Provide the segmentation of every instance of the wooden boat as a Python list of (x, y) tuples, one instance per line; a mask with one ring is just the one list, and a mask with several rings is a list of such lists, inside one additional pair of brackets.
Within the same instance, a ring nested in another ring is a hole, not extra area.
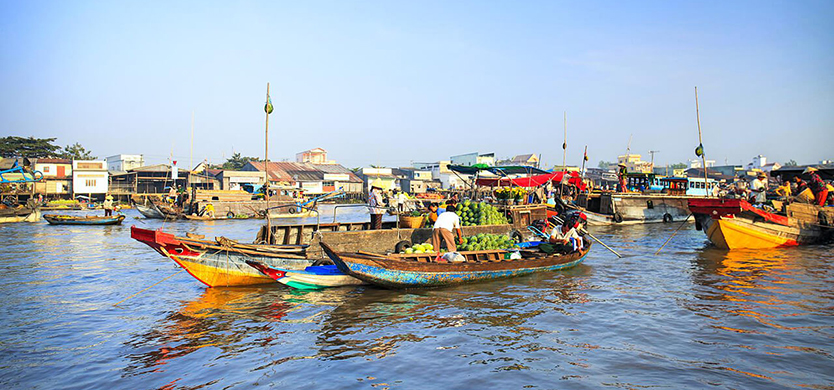
[[(631, 193), (596, 193), (592, 194), (581, 194), (577, 197), (576, 204), (565, 205), (566, 207), (580, 210), (587, 215), (589, 225), (595, 226), (621, 224), (634, 224), (683, 221), (689, 216), (690, 212), (687, 206), (687, 201), (690, 197), (678, 195)], [(548, 216), (558, 214), (558, 207), (549, 206)]]
[(135, 206), (137, 211), (145, 217), (152, 219), (165, 219), (165, 216), (152, 204), (150, 203), (145, 205), (136, 204)]
[(743, 248), (754, 249), (771, 248), (822, 243), (832, 239), (834, 235), (834, 209), (808, 204), (795, 203), (785, 206), (785, 213), (770, 212), (754, 206), (742, 199), (698, 198), (691, 198), (688, 203), (696, 220), (696, 229), (704, 230), (709, 240), (719, 248), (728, 249), (738, 249)]
[(362, 285), (366, 283), (354, 277), (341, 272), (335, 265), (310, 266), (302, 270), (290, 270), (273, 268), (249, 259), (246, 263), (273, 279), (287, 286), (299, 289), (319, 289), (323, 288)]
[(189, 220), (207, 221), (226, 220), (239, 220), (254, 219), (254, 216), (240, 217), (211, 217), (205, 216), (189, 215), (185, 215), (185, 218)]
[(321, 243), (322, 248), (329, 258), (335, 262), (340, 271), (372, 284), (390, 288), (425, 288), (438, 287), (518, 276), (539, 272), (571, 268), (581, 263), (589, 252), (591, 246), (590, 242), (582, 251), (564, 255), (549, 255), (533, 250), (524, 251), (521, 259), (504, 259), (507, 250), (495, 250), (460, 252), (467, 260), (463, 263), (437, 263), (432, 260), (436, 254), (400, 254), (380, 255), (364, 252), (336, 252), (327, 244)]
[(120, 214), (112, 216), (76, 216), (52, 214), (47, 214), (42, 216), (49, 224), (54, 225), (115, 225), (120, 224), (125, 219), (125, 215)]
[(25, 222), (35, 222), (40, 220), (41, 215), (39, 209), (36, 207), (23, 206), (13, 207), (2, 206), (5, 208), (0, 208), (0, 223)]
[(269, 283), (274, 283), (273, 279), (268, 277), (246, 264), (246, 260), (253, 260), (274, 268), (294, 270), (301, 270), (313, 264), (314, 260), (306, 258), (306, 245), (254, 245), (244, 244), (222, 237), (217, 238), (213, 241), (197, 236), (187, 237), (177, 237), (169, 233), (139, 228), (131, 226), (131, 237), (149, 246), (162, 255), (171, 259), (201, 282), (210, 287), (233, 286), (242, 286)]

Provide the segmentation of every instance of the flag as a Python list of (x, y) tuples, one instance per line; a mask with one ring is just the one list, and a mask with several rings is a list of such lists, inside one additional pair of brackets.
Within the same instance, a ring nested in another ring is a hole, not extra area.
[(698, 144), (700, 145), (695, 149), (695, 153), (697, 157), (702, 157), (704, 153), (704, 149), (702, 144)]
[(271, 114), (273, 111), (273, 106), (271, 102), (271, 98), (268, 94), (267, 97), (267, 101), (266, 101), (264, 109), (267, 114)]
[(566, 142), (564, 142), (562, 146), (563, 146), (563, 149), (566, 149)]
[(588, 161), (588, 158), (587, 151), (585, 151), (583, 159), (585, 160), (583, 161)]

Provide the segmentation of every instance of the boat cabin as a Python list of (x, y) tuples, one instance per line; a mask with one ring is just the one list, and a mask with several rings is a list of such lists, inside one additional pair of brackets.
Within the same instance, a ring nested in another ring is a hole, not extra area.
[(670, 195), (683, 196), (687, 194), (689, 180), (687, 178), (673, 177), (668, 177), (659, 179), (664, 192)]
[(715, 179), (707, 179), (706, 184), (705, 183), (704, 178), (691, 178), (687, 178), (687, 189), (685, 194), (688, 196), (707, 196), (711, 195), (712, 191), (718, 184)]

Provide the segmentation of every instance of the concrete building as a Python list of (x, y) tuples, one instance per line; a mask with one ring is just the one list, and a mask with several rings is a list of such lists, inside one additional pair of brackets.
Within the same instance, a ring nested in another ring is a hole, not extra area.
[(242, 190), (241, 185), (245, 184), (262, 185), (265, 180), (265, 176), (262, 172), (254, 171), (215, 170), (207, 170), (211, 173), (218, 179), (221, 190)]
[(322, 148), (316, 148), (308, 150), (296, 154), (296, 162), (301, 163), (320, 164), (318, 165), (329, 164), (336, 164), (336, 162), (332, 160), (327, 160), (327, 151)]
[(143, 155), (130, 155), (121, 154), (117, 155), (111, 156), (105, 159), (107, 163), (107, 168), (109, 172), (118, 173), (126, 172), (132, 169), (142, 167), (144, 166), (144, 160)]
[[(691, 159), (689, 160), (688, 161), (689, 169), (698, 168), (702, 168), (702, 160), (700, 159)], [(707, 168), (710, 168), (715, 166), (715, 160), (711, 160), (707, 159), (705, 161)]]
[[(652, 173), (653, 169), (653, 165), (651, 162), (643, 161), (641, 154), (628, 154), (624, 155), (618, 156), (617, 161), (617, 165), (626, 165), (627, 172), (632, 173)], [(612, 167), (608, 168), (617, 170), (617, 166)]]
[(540, 164), (539, 158), (537, 154), (524, 154), (522, 155), (518, 155), (509, 160), (501, 160), (496, 163), (497, 166), (527, 166), (534, 167), (538, 168)]
[(362, 193), (363, 182), (357, 175), (338, 164), (316, 164), (289, 162), (270, 162), (268, 170), (266, 169), (264, 162), (250, 162), (243, 167), (243, 171), (252, 171), (261, 172), (268, 171), (270, 185), (280, 185), (291, 186), (304, 189), (306, 194), (314, 195), (321, 194), (341, 189), (349, 193)]
[(105, 161), (83, 160), (74, 160), (72, 163), (72, 192), (76, 195), (94, 195), (107, 193), (109, 184), (109, 176), (107, 168), (107, 164)]
[(463, 154), (450, 157), (451, 164), (456, 165), (470, 166), (478, 164), (483, 164), (489, 166), (495, 166), (495, 157), (494, 153), (479, 154), (478, 152), (472, 152), (474, 153)]
[(35, 183), (35, 193), (51, 197), (69, 197), (72, 193), (72, 161), (68, 159), (54, 158), (39, 158), (34, 164), (34, 169), (43, 173), (43, 181)]

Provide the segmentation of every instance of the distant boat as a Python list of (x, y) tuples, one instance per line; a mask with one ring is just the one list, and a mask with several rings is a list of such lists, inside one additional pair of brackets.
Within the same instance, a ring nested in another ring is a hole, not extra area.
[(337, 252), (322, 241), (321, 246), (328, 257), (335, 262), (339, 270), (366, 282), (388, 288), (430, 288), (485, 281), (518, 276), (540, 272), (559, 270), (574, 267), (583, 261), (592, 246), (590, 242), (581, 251), (563, 255), (555, 254), (547, 255), (541, 252), (525, 252), (524, 257), (520, 259), (505, 259), (507, 250), (495, 250), (460, 252), (467, 261), (456, 263), (441, 263), (433, 262), (434, 254), (403, 254), (381, 255), (364, 252)]
[(100, 216), (73, 216), (67, 215), (47, 214), (42, 216), (49, 224), (54, 225), (115, 225), (120, 224), (125, 218), (125, 216), (121, 214), (113, 216), (108, 216), (104, 217)]
[(25, 222), (35, 222), (39, 220), (41, 215), (39, 209), (36, 207), (27, 206), (9, 207), (5, 205), (0, 205), (0, 223)]

